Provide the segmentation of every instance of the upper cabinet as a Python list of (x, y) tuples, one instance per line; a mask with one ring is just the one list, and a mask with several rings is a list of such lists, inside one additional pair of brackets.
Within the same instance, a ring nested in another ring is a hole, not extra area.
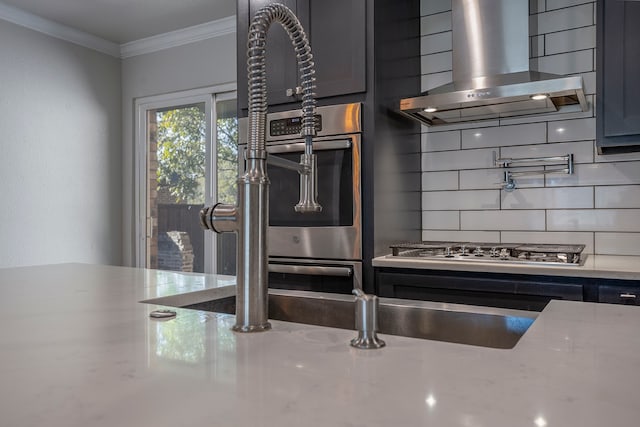
[(597, 142), (598, 151), (602, 154), (608, 154), (640, 151), (640, 69), (640, 19), (640, 1), (606, 0), (597, 0), (597, 94), (596, 98)]
[(350, 94), (366, 91), (366, 17), (365, 10), (366, 2), (362, 0), (307, 0), (309, 4), (310, 16), (310, 39), (316, 67), (316, 93), (319, 98)]
[[(366, 91), (366, 2), (362, 0), (277, 0), (292, 10), (299, 19), (309, 38), (316, 67), (316, 97), (321, 98), (357, 93)], [(296, 94), (296, 88), (300, 85), (295, 53), (292, 44), (283, 28), (278, 24), (273, 24), (268, 31), (266, 50), (267, 101), (269, 105), (285, 104), (299, 101), (302, 95)], [(238, 30), (237, 34), (238, 50), (238, 105), (245, 115), (248, 107), (247, 92), (246, 52), (248, 27), (256, 11), (274, 1), (264, 0), (238, 0)]]

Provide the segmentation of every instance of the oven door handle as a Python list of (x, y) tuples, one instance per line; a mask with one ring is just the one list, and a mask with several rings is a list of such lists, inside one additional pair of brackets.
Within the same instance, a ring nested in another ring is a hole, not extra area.
[[(349, 139), (340, 139), (336, 140), (331, 140), (313, 141), (313, 151), (331, 150), (342, 149), (349, 149), (352, 145), (352, 141)], [(291, 143), (289, 144), (285, 144), (273, 146), (267, 146), (267, 152), (272, 154), (299, 152), (305, 152), (305, 143)]]
[(352, 268), (346, 267), (324, 266), (299, 265), (291, 264), (282, 264), (268, 263), (268, 271), (275, 273), (298, 274), (302, 275), (325, 276), (350, 277), (354, 274)]

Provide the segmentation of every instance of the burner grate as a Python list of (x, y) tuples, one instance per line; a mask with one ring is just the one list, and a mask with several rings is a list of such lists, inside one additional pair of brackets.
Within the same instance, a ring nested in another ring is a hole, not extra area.
[(467, 261), (481, 261), (523, 263), (580, 265), (585, 261), (581, 254), (585, 247), (585, 245), (530, 244), (507, 244), (501, 243), (467, 242), (425, 241), (423, 242), (406, 242), (390, 245), (392, 256), (407, 257), (419, 257), (425, 259), (433, 259)]

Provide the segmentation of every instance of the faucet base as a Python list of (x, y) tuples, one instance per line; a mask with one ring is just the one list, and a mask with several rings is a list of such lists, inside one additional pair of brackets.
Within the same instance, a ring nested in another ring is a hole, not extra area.
[(367, 334), (368, 333), (359, 332), (358, 337), (351, 340), (350, 345), (353, 347), (361, 349), (376, 349), (384, 347), (386, 344), (382, 339), (378, 338), (376, 332)]
[(265, 323), (260, 325), (235, 325), (231, 328), (233, 332), (247, 333), (258, 332), (262, 332), (267, 331), (271, 329), (271, 324), (268, 322)]

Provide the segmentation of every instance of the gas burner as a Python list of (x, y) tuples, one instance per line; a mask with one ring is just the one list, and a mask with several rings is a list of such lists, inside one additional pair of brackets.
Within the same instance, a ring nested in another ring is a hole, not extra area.
[(584, 264), (586, 256), (580, 256), (585, 246), (581, 245), (526, 244), (483, 243), (468, 242), (425, 241), (417, 243), (403, 243), (391, 245), (392, 256), (401, 257), (416, 257), (424, 259), (454, 261), (485, 262), (548, 265), (556, 265), (579, 266)]

